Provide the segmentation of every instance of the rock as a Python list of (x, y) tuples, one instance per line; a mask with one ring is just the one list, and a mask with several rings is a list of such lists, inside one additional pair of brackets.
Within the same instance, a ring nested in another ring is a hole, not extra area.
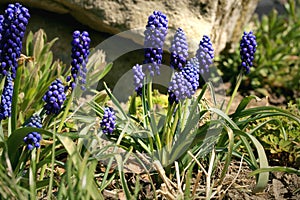
[[(189, 40), (190, 52), (194, 53), (198, 46), (199, 42), (204, 34), (210, 35), (217, 55), (225, 47), (227, 42), (238, 42), (240, 39), (245, 26), (255, 10), (258, 0), (190, 0), (166, 0), (162, 1), (154, 0), (149, 1), (143, 0), (52, 0), (18, 0), (14, 2), (19, 2), (28, 7), (32, 7), (62, 14), (70, 14), (80, 22), (98, 31), (116, 34), (131, 29), (138, 29), (132, 34), (126, 36), (140, 43), (142, 41), (143, 31), (149, 15), (155, 10), (159, 10), (163, 12), (168, 16), (170, 29), (174, 32), (179, 26), (185, 31)], [(10, 3), (15, 1), (9, 0), (1, 0), (1, 3)], [(170, 38), (166, 43), (166, 49), (170, 43)], [(171, 33), (168, 37), (172, 37)]]

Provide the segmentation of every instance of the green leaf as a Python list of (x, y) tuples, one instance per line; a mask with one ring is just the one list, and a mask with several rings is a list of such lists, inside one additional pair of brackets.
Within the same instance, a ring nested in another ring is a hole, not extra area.
[(33, 34), (31, 30), (28, 34), (26, 41), (26, 52), (27, 56), (29, 56), (33, 55)]
[(119, 174), (121, 181), (122, 187), (125, 194), (127, 200), (129, 200), (133, 199), (133, 196), (132, 196), (127, 184), (127, 181), (125, 177), (124, 172), (122, 157), (120, 155), (116, 155), (115, 158), (118, 164), (118, 168)]
[(125, 112), (122, 108), (122, 107), (119, 102), (114, 96), (111, 92), (109, 88), (107, 86), (105, 82), (104, 81), (104, 86), (107, 93), (110, 98), (114, 104), (117, 108), (120, 113), (122, 113), (123, 117), (122, 119), (124, 120), (128, 120), (128, 118)]
[(106, 65), (104, 69), (99, 76), (98, 80), (100, 80), (106, 76), (107, 74), (111, 69), (113, 65), (113, 63), (110, 63)]
[[(278, 108), (274, 106), (259, 106), (261, 107), (256, 107), (247, 109), (242, 111), (237, 115), (234, 117), (243, 118), (249, 116), (266, 114), (264, 116), (264, 117), (279, 116), (284, 116), (291, 119), (296, 121), (299, 125), (300, 123), (300, 117), (288, 111)], [(252, 122), (251, 118), (250, 119)], [(254, 120), (254, 117), (253, 118)]]
[[(249, 134), (244, 133), (243, 131), (237, 130), (233, 130), (235, 134), (242, 136), (251, 140), (257, 151), (258, 155), (258, 159), (260, 168), (268, 168), (269, 166), (267, 157), (264, 149), (260, 142), (253, 136)], [(255, 187), (253, 191), (254, 193), (261, 192), (265, 189), (268, 183), (269, 179), (269, 173), (267, 172), (263, 172), (258, 174), (257, 182)]]
[(34, 47), (33, 52), (33, 57), (36, 59), (38, 59), (41, 54), (41, 52), (44, 46), (44, 34), (45, 34), (43, 30), (41, 29), (39, 29), (34, 35), (33, 43)]
[(20, 146), (25, 146), (25, 144), (23, 140), (26, 135), (31, 132), (39, 132), (40, 134), (44, 134), (50, 136), (52, 136), (52, 133), (43, 129), (36, 128), (30, 127), (26, 127), (18, 129), (11, 134), (7, 140), (7, 142), (8, 154), (11, 161), (13, 163), (14, 160), (18, 160), (19, 158), (16, 157), (18, 151)]
[(248, 104), (249, 104), (252, 99), (254, 99), (259, 100), (257, 99), (259, 98), (254, 95), (250, 95), (250, 96), (243, 98), (243, 99), (238, 106), (235, 111), (231, 116), (234, 120), (236, 114), (237, 116), (241, 111), (245, 109)]
[(260, 173), (271, 172), (284, 172), (292, 174), (291, 173), (298, 175), (299, 177), (300, 175), (300, 170), (298, 170), (294, 168), (287, 167), (275, 166), (276, 167), (272, 167), (262, 168), (258, 169), (250, 173), (249, 176), (251, 176), (256, 175)]

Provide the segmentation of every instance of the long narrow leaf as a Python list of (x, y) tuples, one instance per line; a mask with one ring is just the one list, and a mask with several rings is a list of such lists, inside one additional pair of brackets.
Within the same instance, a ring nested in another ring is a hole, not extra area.
[[(257, 151), (258, 155), (259, 164), (260, 168), (268, 168), (269, 166), (267, 157), (264, 149), (260, 142), (253, 136), (249, 134), (244, 133), (243, 131), (237, 130), (233, 130), (235, 134), (240, 135), (251, 140)], [(257, 182), (255, 187), (253, 191), (254, 193), (261, 192), (265, 189), (268, 183), (269, 179), (269, 173), (267, 172), (263, 172), (258, 174)]]

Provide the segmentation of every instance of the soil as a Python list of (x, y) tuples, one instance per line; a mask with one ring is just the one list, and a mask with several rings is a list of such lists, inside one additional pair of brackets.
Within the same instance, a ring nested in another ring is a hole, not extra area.
[(254, 187), (255, 183), (255, 178), (248, 176), (251, 171), (247, 165), (247, 164), (243, 163), (242, 167), (239, 172), (239, 162), (233, 162), (230, 168), (223, 185), (222, 188), (226, 188), (231, 182), (236, 175), (237, 178), (228, 190), (223, 199), (236, 199), (255, 200), (259, 200), (272, 199), (277, 200), (286, 199), (295, 200), (300, 199), (300, 177), (294, 174), (290, 174), (279, 172), (270, 173), (270, 179), (268, 184), (265, 190), (261, 193), (253, 194), (252, 191)]
[[(294, 174), (290, 174), (279, 172), (270, 173), (269, 183), (263, 192), (254, 194), (253, 190), (255, 186), (255, 177), (248, 176), (252, 171), (245, 162), (233, 161), (231, 163), (227, 173), (221, 185), (216, 185), (212, 187), (212, 192), (215, 193), (211, 199), (229, 199), (236, 200), (240, 199), (249, 200), (286, 200), (296, 200), (300, 199), (300, 177)], [(169, 186), (164, 183), (155, 182), (154, 184), (156, 188), (157, 199), (182, 199), (180, 195), (180, 190), (175, 189), (178, 181), (174, 179), (173, 182), (169, 182)], [(201, 172), (194, 174), (190, 190), (193, 195), (193, 199), (206, 199), (206, 181), (205, 175)], [(148, 177), (146, 174), (140, 174), (139, 176), (141, 191), (139, 192), (138, 199), (154, 199), (154, 193)], [(124, 193), (117, 188), (120, 188), (116, 180), (113, 184), (105, 189), (103, 193), (105, 199), (126, 199)], [(129, 186), (135, 187), (137, 179), (136, 174), (129, 172), (125, 175), (128, 182)], [(219, 168), (212, 178), (212, 182), (217, 182), (221, 171), (223, 167), (223, 163), (220, 163)], [(152, 178), (155, 176), (151, 174)]]

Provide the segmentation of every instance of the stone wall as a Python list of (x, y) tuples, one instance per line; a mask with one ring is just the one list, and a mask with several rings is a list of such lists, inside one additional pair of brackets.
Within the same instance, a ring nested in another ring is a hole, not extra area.
[[(15, 1), (9, 0), (1, 0), (1, 3), (19, 2), (29, 7), (41, 9), (61, 14), (69, 14), (82, 23), (98, 31), (114, 34), (131, 29), (144, 27), (147, 21), (147, 17), (155, 10), (159, 10), (163, 12), (168, 16), (170, 29), (176, 30), (179, 26), (185, 31), (189, 40), (190, 52), (194, 52), (198, 46), (199, 42), (205, 33), (211, 37), (216, 53), (218, 53), (225, 47), (226, 43), (239, 41), (242, 33), (257, 5), (258, 0), (161, 0), (70, 0), (19, 0)], [(134, 40), (134, 39), (143, 35), (143, 31), (137, 31), (135, 35), (127, 36)], [(169, 43), (167, 42), (167, 48)]]

